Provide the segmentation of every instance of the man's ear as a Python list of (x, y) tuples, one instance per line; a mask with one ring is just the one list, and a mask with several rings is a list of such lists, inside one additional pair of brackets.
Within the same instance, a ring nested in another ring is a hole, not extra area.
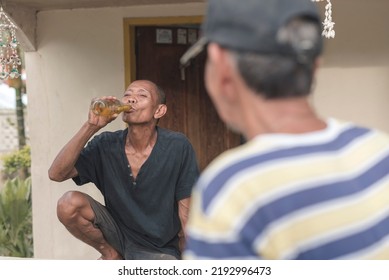
[(238, 77), (237, 71), (231, 56), (230, 52), (217, 44), (211, 43), (208, 47), (208, 58), (213, 65), (214, 77), (217, 83), (217, 86), (220, 90), (223, 96), (230, 98), (236, 98), (236, 86), (235, 82)]
[(160, 119), (161, 118), (166, 114), (167, 110), (167, 106), (164, 104), (159, 104), (157, 109), (154, 114), (154, 118), (156, 119)]
[(207, 50), (208, 52), (208, 60), (209, 60), (218, 67), (222, 67), (223, 62), (224, 64), (225, 55), (225, 51), (222, 47), (215, 43), (210, 43), (208, 46)]

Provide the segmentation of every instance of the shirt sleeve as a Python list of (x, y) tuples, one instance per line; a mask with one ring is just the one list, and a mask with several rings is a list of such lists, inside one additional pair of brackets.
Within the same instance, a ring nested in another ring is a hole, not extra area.
[(94, 137), (84, 148), (81, 152), (79, 157), (76, 162), (75, 167), (79, 175), (71, 179), (78, 185), (81, 185), (92, 182), (98, 185), (98, 166), (100, 166), (100, 161), (98, 143), (98, 137)]
[(183, 254), (183, 259), (244, 259), (258, 257), (253, 255), (252, 252), (247, 250), (248, 246), (243, 245), (242, 239), (239, 232), (239, 227), (235, 227), (231, 221), (231, 217), (229, 216), (228, 205), (221, 206), (222, 211), (218, 211), (209, 213), (203, 208), (204, 200), (203, 194), (199, 189), (197, 184), (194, 189), (191, 201), (191, 205), (187, 227), (187, 233), (186, 248)]
[(251, 239), (247, 237), (257, 229), (251, 224), (246, 228), (241, 227), (248, 224), (244, 222), (247, 217), (236, 211), (243, 200), (236, 194), (233, 195), (224, 189), (220, 193), (215, 195), (212, 190), (220, 189), (220, 180), (215, 180), (216, 176), (215, 171), (208, 167), (202, 174), (193, 189), (187, 227), (187, 238), (186, 249), (183, 255), (184, 259), (243, 259), (260, 258), (252, 247)]
[(190, 142), (186, 139), (184, 146), (183, 144), (182, 158), (180, 170), (180, 174), (178, 180), (175, 196), (177, 201), (187, 198), (191, 196), (192, 189), (197, 180), (199, 175), (199, 171), (195, 153), (193, 148)]

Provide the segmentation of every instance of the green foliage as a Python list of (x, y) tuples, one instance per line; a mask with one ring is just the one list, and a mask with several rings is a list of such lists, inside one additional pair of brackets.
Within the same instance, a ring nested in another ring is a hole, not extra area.
[(24, 180), (15, 177), (14, 179), (6, 181), (0, 193), (0, 255), (12, 257), (33, 257), (32, 214), (31, 187), (31, 177)]
[(26, 177), (30, 175), (28, 171), (31, 166), (31, 164), (30, 147), (26, 145), (21, 149), (7, 155), (3, 157), (4, 174), (9, 178), (14, 178), (17, 176), (17, 172), (21, 170), (27, 170), (26, 175)]

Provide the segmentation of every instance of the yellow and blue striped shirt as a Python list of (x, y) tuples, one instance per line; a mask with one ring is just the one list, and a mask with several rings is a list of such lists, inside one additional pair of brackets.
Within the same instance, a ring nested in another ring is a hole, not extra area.
[(184, 254), (184, 258), (219, 259), (242, 259), (251, 258), (274, 259), (389, 259), (389, 136), (381, 132), (330, 119), (326, 130), (302, 134), (276, 134), (262, 135), (241, 146), (224, 153), (211, 163), (201, 176), (193, 191), (191, 211), (187, 228), (188, 232), (187, 248)]

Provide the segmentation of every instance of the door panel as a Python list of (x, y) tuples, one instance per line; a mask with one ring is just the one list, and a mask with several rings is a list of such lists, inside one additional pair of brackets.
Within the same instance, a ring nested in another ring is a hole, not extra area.
[[(166, 93), (168, 112), (160, 121), (159, 126), (184, 133), (190, 140), (196, 152), (199, 165), (201, 170), (205, 167), (218, 155), (225, 150), (240, 145), (240, 136), (229, 131), (219, 118), (205, 90), (203, 78), (204, 74), (205, 52), (195, 59), (185, 71), (184, 80), (179, 65), (179, 59), (190, 45), (188, 39), (186, 45), (184, 42), (178, 43), (178, 34), (186, 34), (197, 32), (197, 27), (191, 26), (137, 26), (135, 30), (136, 37), (135, 41), (136, 53), (136, 79), (147, 79), (159, 84)], [(161, 34), (165, 36), (156, 36)]]

